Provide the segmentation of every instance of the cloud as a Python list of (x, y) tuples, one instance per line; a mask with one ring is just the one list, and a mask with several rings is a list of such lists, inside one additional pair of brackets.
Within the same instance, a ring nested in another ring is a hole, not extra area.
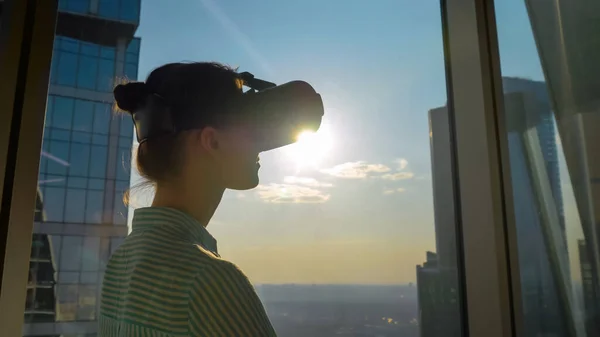
[(397, 173), (392, 173), (383, 175), (382, 178), (382, 179), (395, 181), (400, 180), (412, 179), (414, 177), (414, 173), (410, 172), (395, 172)]
[(381, 164), (370, 164), (361, 160), (356, 162), (349, 162), (335, 166), (331, 168), (321, 170), (322, 173), (328, 174), (335, 177), (347, 179), (362, 179), (374, 174), (389, 172), (391, 170), (388, 166)]
[(399, 158), (394, 161), (398, 166), (397, 170), (402, 170), (406, 168), (408, 166), (408, 162), (407, 160), (403, 158)]
[(405, 192), (405, 189), (403, 188), (397, 188), (393, 189), (391, 188), (387, 188), (382, 192), (386, 195), (390, 195), (396, 193), (400, 193)]
[(323, 203), (329, 200), (330, 195), (314, 188), (291, 184), (282, 184), (272, 183), (268, 185), (259, 185), (257, 188), (257, 194), (264, 202), (271, 203)]
[(302, 185), (312, 187), (332, 187), (333, 185), (334, 184), (320, 182), (313, 178), (307, 177), (286, 176), (285, 178), (284, 176), (284, 183), (288, 184), (297, 185)]

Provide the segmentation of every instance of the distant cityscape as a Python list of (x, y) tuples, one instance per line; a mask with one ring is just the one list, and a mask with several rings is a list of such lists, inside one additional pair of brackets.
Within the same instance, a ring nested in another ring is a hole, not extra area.
[(321, 337), (330, 336), (419, 337), (417, 290), (415, 285), (382, 286), (364, 285), (293, 285), (257, 285), (256, 289), (278, 334), (285, 337), (308, 336)]

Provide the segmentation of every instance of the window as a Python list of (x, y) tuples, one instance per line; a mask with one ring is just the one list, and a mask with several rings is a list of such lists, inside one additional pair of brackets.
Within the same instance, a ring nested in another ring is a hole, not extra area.
[(60, 141), (50, 141), (50, 153), (45, 153), (42, 155), (48, 158), (47, 167), (47, 173), (59, 175), (66, 175), (67, 169), (70, 163), (66, 160), (69, 158), (69, 153), (70, 147), (68, 142)]
[(80, 131), (91, 132), (92, 128), (93, 116), (93, 102), (85, 100), (75, 100), (75, 106), (73, 120), (73, 126), (72, 130)]
[(78, 272), (60, 272), (59, 277), (59, 282), (62, 284), (78, 284), (79, 282), (80, 273)]
[(60, 0), (59, 3), (59, 9), (61, 10), (65, 10), (71, 12), (80, 13), (84, 14), (88, 13), (90, 4), (90, 0)]
[(125, 74), (128, 79), (137, 78), (137, 68), (138, 70), (137, 64), (131, 64), (127, 63), (125, 66)]
[(107, 134), (109, 131), (109, 127), (111, 115), (111, 109), (109, 104), (103, 103), (95, 103), (94, 122), (93, 133)]
[(68, 187), (83, 189), (87, 188), (88, 181), (89, 180), (85, 178), (69, 177), (68, 180)]
[(71, 148), (71, 164), (69, 168), (69, 175), (74, 176), (86, 177), (88, 175), (89, 167), (90, 145), (74, 143), (72, 143)]
[(96, 223), (98, 224), (102, 222), (103, 204), (103, 200), (104, 194), (103, 190), (98, 191), (96, 190), (88, 190), (87, 195), (86, 222), (91, 223)]
[[(131, 118), (127, 116), (124, 116), (120, 121), (120, 135), (125, 137), (129, 137), (129, 141), (131, 141), (131, 138), (133, 134), (133, 122)], [(119, 146), (122, 146), (121, 142), (120, 144), (119, 142)]]
[(118, 159), (116, 165), (116, 171), (117, 179), (126, 181), (128, 182), (130, 178), (132, 164), (131, 159), (131, 148), (121, 147), (119, 150), (119, 154), (117, 158)]
[(597, 13), (600, 8), (595, 1), (576, 3), (562, 1), (550, 6), (530, 1), (510, 0), (495, 3), (504, 91), (503, 117), (506, 128), (504, 136), (508, 145), (508, 159), (512, 184), (512, 203), (518, 255), (521, 296), (519, 305), (523, 314), (523, 336), (592, 336), (600, 334), (600, 304), (598, 292), (600, 282), (597, 225), (596, 218), (600, 197), (596, 176), (600, 176), (600, 162), (595, 159), (600, 148), (597, 136), (600, 129), (600, 111), (597, 96), (600, 83), (594, 74), (600, 72), (597, 60), (600, 55), (599, 47), (580, 37), (597, 35), (599, 26), (592, 24), (590, 13)]
[(78, 55), (70, 52), (59, 52), (58, 59), (57, 78), (56, 83), (60, 85), (69, 86), (75, 86), (77, 77)]
[(58, 286), (58, 290), (57, 321), (74, 321), (76, 318), (77, 309), (78, 305), (78, 285), (62, 285), (62, 284)]
[(99, 4), (98, 13), (101, 16), (111, 18), (119, 18), (119, 0), (99, 0)]
[(107, 150), (106, 146), (91, 146), (91, 151), (90, 176), (96, 178), (104, 178), (106, 173), (107, 161)]
[(139, 11), (140, 7), (139, 4), (139, 0), (120, 0), (120, 19), (128, 21), (139, 21)]
[(99, 255), (100, 238), (98, 237), (89, 236), (84, 238), (83, 254), (82, 265), (82, 270), (87, 271), (98, 271)]
[(99, 62), (97, 84), (96, 84), (99, 91), (109, 92), (113, 89), (115, 61), (111, 59), (100, 59)]
[(80, 223), (84, 221), (85, 206), (86, 194), (86, 190), (76, 189), (67, 189), (67, 195), (65, 201), (65, 222)]
[[(450, 154), (450, 122), (448, 117), (440, 9), (436, 2), (401, 2), (325, 4), (321, 1), (235, 3), (212, 1), (186, 2), (142, 2), (135, 0), (62, 1), (59, 6), (73, 19), (72, 26), (62, 26), (55, 38), (44, 140), (39, 179), (41, 205), (45, 218), (35, 226), (36, 235), (48, 235), (45, 254), (32, 252), (32, 258), (51, 257), (53, 267), (40, 274), (55, 295), (52, 324), (33, 326), (41, 320), (26, 321), (36, 334), (86, 335), (95, 333), (102, 279), (110, 256), (123, 243), (128, 232), (129, 207), (123, 203), (123, 193), (141, 177), (131, 170), (134, 129), (130, 115), (116, 116), (110, 97), (114, 84), (123, 77), (133, 80), (146, 77), (151, 70), (167, 62), (216, 60), (253, 73), (256, 77), (280, 84), (294, 80), (306, 80), (323, 96), (325, 112), (322, 128), (315, 134), (303, 134), (299, 143), (262, 154), (261, 183), (254, 191), (227, 191), (209, 229), (218, 240), (220, 254), (240, 267), (253, 283), (270, 316), (279, 336), (305, 335), (314, 337), (340, 335), (423, 336), (443, 335), (458, 336), (463, 332), (458, 262)], [(151, 191), (133, 191), (135, 200), (151, 200)], [(439, 159), (433, 168), (430, 154)], [(433, 209), (434, 203), (449, 206)]]
[(73, 39), (62, 37), (56, 37), (54, 47), (54, 54), (52, 62), (51, 83), (60, 85), (85, 89), (103, 92), (112, 92), (113, 85), (115, 77), (116, 48), (103, 46), (97, 44), (86, 42), (81, 42)]
[(79, 300), (77, 314), (77, 320), (94, 320), (96, 317), (96, 303), (97, 293), (95, 285), (79, 285)]
[(73, 117), (74, 100), (70, 98), (55, 96), (54, 98), (52, 126), (57, 128), (66, 129), (70, 129)]
[(79, 56), (79, 64), (77, 86), (80, 88), (91, 89), (95, 89), (97, 80), (98, 68), (98, 61), (97, 57), (83, 56)]
[(75, 271), (80, 270), (81, 266), (83, 237), (79, 236), (63, 236), (62, 248), (60, 256), (61, 260), (61, 271)]

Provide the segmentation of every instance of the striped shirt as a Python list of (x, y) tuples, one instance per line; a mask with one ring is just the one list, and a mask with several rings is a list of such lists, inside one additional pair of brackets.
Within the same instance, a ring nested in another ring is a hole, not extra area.
[(218, 254), (216, 241), (201, 224), (185, 213), (169, 208), (150, 207), (135, 210), (132, 232), (110, 258), (104, 277), (99, 322), (99, 337), (192, 336), (276, 336), (275, 332), (253, 287), (247, 278), (235, 265), (220, 258)]

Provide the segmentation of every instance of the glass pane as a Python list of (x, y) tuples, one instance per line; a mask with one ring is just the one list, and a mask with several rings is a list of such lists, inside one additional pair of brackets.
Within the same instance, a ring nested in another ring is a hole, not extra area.
[(52, 124), (53, 127), (70, 130), (73, 117), (74, 100), (70, 98), (58, 96), (54, 96), (54, 106)]
[(600, 78), (594, 74), (600, 73), (600, 53), (598, 16), (600, 5), (598, 1), (568, 1), (560, 0), (549, 3), (525, 0), (495, 1), (504, 91), (504, 115), (514, 210), (514, 222), (516, 227), (520, 282), (520, 311), (523, 315), (523, 336), (600, 336), (600, 237), (599, 233), (600, 197), (600, 161), (596, 160), (600, 145), (596, 135), (600, 130)]
[(92, 101), (77, 99), (79, 100), (75, 100), (75, 105), (73, 121), (73, 130), (91, 132), (92, 130), (93, 117), (94, 115), (93, 111), (94, 105)]
[(99, 16), (112, 19), (119, 19), (119, 1), (117, 0), (99, 0), (98, 12)]
[(66, 10), (71, 12), (75, 12), (85, 14), (89, 11), (90, 1), (91, 0), (67, 0), (66, 3)]
[(127, 63), (125, 66), (125, 77), (130, 80), (133, 79), (137, 78), (137, 72), (138, 68), (137, 64), (131, 64)]
[[(33, 234), (24, 323), (23, 336), (97, 337), (98, 333), (99, 290), (110, 250), (110, 240), (122, 240), (127, 234), (128, 207), (122, 207), (116, 210), (114, 206), (116, 173), (113, 166), (124, 147), (130, 149), (131, 143), (119, 147), (119, 138), (123, 136), (118, 124), (110, 128), (113, 116), (111, 95), (115, 78), (124, 76), (126, 52), (137, 26), (137, 22), (125, 23), (119, 18), (120, 1), (60, 0), (58, 9), (69, 13), (59, 13), (58, 35), (55, 37), (48, 102), (40, 164), (39, 185), (35, 215), (36, 226)], [(130, 15), (139, 11), (140, 1), (132, 1), (135, 8), (128, 8)], [(123, 171), (118, 176), (129, 184), (129, 171)], [(135, 58), (129, 58), (130, 63), (138, 63), (137, 53)], [(130, 124), (129, 140), (134, 127)], [(108, 12), (112, 19), (102, 15)]]
[(114, 70), (115, 64), (114, 59), (99, 59), (99, 66), (97, 82), (97, 90), (105, 92), (111, 92), (113, 88), (113, 84), (115, 76)]
[(67, 189), (67, 195), (65, 201), (66, 206), (65, 209), (65, 222), (76, 223), (82, 223), (84, 220), (84, 216), (86, 195), (86, 191), (78, 189)]
[(60, 85), (69, 86), (76, 86), (77, 71), (78, 59), (78, 55), (70, 52), (60, 51), (62, 52), (57, 53), (58, 60), (57, 79), (56, 83)]
[(63, 236), (62, 245), (62, 249), (60, 257), (61, 259), (61, 270), (68, 271), (76, 271), (80, 270), (81, 266), (83, 237), (79, 236)]
[(97, 223), (95, 224), (101, 223), (102, 219), (102, 215), (103, 203), (104, 191), (90, 190), (87, 195), (86, 221), (88, 223)]
[[(45, 139), (42, 151), (38, 218), (32, 251), (30, 288), (52, 290), (28, 294), (24, 336), (94, 336), (98, 333), (99, 295), (109, 256), (127, 242), (129, 207), (123, 203), (123, 194), (141, 178), (132, 171), (133, 124), (129, 115), (116, 117), (110, 97), (115, 81), (136, 80), (167, 62), (216, 60), (254, 73), (257, 77), (280, 84), (295, 80), (306, 80), (323, 96), (325, 111), (324, 123), (317, 134), (305, 134), (299, 143), (262, 154), (261, 185), (248, 192), (227, 191), (208, 229), (218, 240), (221, 257), (237, 265), (249, 277), (279, 336), (462, 336), (456, 241), (455, 205), (450, 161), (450, 124), (447, 110), (440, 8), (437, 2), (383, 0), (374, 5), (365, 1), (333, 3), (314, 0), (261, 2), (100, 0), (90, 1), (62, 0), (59, 8), (72, 14), (58, 16), (63, 22), (56, 38)], [(136, 208), (152, 198), (152, 190), (132, 190)], [(48, 313), (44, 321), (32, 309), (43, 306)]]
[(113, 47), (101, 47), (101, 55), (100, 53), (101, 58), (112, 60), (114, 60), (116, 56), (116, 49)]
[(112, 112), (109, 104), (101, 103), (96, 103), (95, 105), (93, 133), (108, 134), (109, 132), (109, 126)]
[(116, 171), (117, 179), (124, 180), (128, 181), (130, 176), (132, 164), (131, 159), (131, 148), (120, 148), (119, 153), (118, 160), (116, 164)]
[(67, 160), (69, 157), (70, 145), (68, 142), (60, 141), (49, 141), (50, 147), (50, 153), (44, 152), (43, 151), (42, 155), (47, 161), (47, 173), (58, 175), (66, 175), (67, 169), (70, 165)]
[(98, 178), (104, 178), (106, 173), (107, 165), (107, 146), (91, 146), (91, 152), (90, 157), (91, 155), (90, 169), (89, 173), (91, 177)]
[(133, 135), (134, 130), (133, 127), (133, 122), (130, 116), (124, 116), (120, 121), (120, 135), (123, 136), (128, 136), (130, 139)]
[(59, 49), (65, 51), (77, 54), (78, 52), (79, 54), (79, 50), (81, 43), (81, 41), (72, 38), (64, 37), (57, 37), (56, 41), (59, 41)]
[(89, 167), (90, 145), (85, 144), (71, 143), (71, 164), (69, 168), (69, 175), (74, 176), (87, 177), (88, 175)]
[(121, 4), (120, 13), (120, 17), (122, 20), (131, 21), (138, 21), (139, 19), (139, 0), (120, 0)]
[(100, 51), (100, 46), (96, 44), (90, 43), (82, 43), (81, 46), (81, 51), (80, 49), (81, 54), (94, 57), (97, 57)]
[(98, 57), (83, 56), (83, 55), (79, 57), (79, 66), (77, 86), (81, 88), (90, 89), (95, 89), (97, 79), (98, 69)]

